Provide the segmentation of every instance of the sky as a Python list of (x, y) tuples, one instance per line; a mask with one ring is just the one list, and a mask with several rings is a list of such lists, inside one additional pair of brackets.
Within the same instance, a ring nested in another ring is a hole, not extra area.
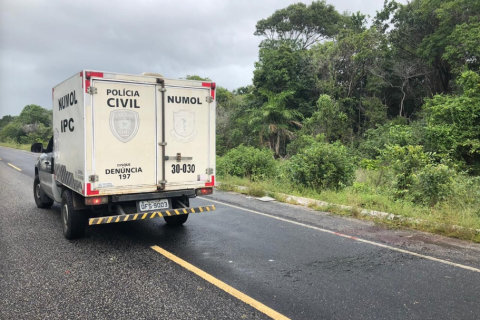
[[(258, 45), (263, 38), (253, 35), (257, 21), (268, 17), (277, 10), (300, 1), (290, 0), (205, 0), (201, 1), (121, 0), (114, 1), (88, 0), (77, 1), (57, 0), (0, 0), (0, 118), (7, 114), (18, 115), (26, 104), (37, 104), (47, 109), (52, 109), (51, 88), (83, 69), (138, 74), (145, 72), (157, 72), (168, 78), (183, 78), (187, 75), (197, 75), (210, 78), (219, 85), (232, 90), (252, 83), (254, 64), (258, 59)], [(383, 7), (384, 0), (326, 0), (340, 11), (361, 12), (372, 16)]]

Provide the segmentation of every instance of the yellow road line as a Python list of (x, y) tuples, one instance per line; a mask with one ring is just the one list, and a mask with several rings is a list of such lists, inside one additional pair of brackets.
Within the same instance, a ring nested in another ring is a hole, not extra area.
[(10, 163), (7, 163), (8, 165), (19, 171), (23, 171), (21, 169), (15, 166)]
[(239, 291), (191, 264), (167, 251), (157, 246), (152, 246), (151, 248), (162, 255), (178, 264), (188, 270), (194, 273), (210, 283), (214, 285), (235, 297), (245, 303), (249, 305), (273, 319), (290, 320), (287, 317), (270, 308), (258, 301)]

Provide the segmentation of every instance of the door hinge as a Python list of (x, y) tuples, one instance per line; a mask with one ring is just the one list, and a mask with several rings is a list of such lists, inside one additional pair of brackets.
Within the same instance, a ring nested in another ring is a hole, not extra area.
[(206, 170), (206, 174), (211, 174), (209, 175), (213, 174), (213, 168), (207, 168)]
[(97, 88), (92, 86), (91, 85), (88, 89), (88, 93), (94, 95), (92, 94), (97, 94), (98, 92)]
[(90, 183), (94, 183), (99, 181), (99, 179), (98, 175), (90, 175), (89, 177), (89, 181)]
[(208, 96), (207, 95), (206, 100), (208, 103), (212, 103), (214, 99), (212, 98), (214, 97)]

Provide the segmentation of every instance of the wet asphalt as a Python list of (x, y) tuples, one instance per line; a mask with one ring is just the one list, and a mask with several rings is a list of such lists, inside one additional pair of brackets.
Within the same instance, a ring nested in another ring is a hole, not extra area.
[[(214, 200), (240, 207), (236, 208), (216, 203), (217, 211), (192, 215), (182, 228), (167, 228), (161, 219), (89, 227), (85, 238), (74, 241), (64, 239), (61, 231), (60, 210), (58, 204), (48, 211), (36, 208), (32, 195), (35, 155), (0, 147), (0, 271), (0, 319), (267, 319), (265, 315), (152, 250), (151, 246), (158, 245), (291, 319), (480, 319), (480, 273), (341, 237), (288, 222), (293, 221), (334, 231), (473, 267), (480, 268), (480, 246), (466, 242), (414, 231), (388, 230), (368, 222), (343, 218), (297, 206), (273, 202), (265, 203), (236, 194), (217, 192), (212, 196), (193, 200), (192, 205), (212, 204)], [(289, 220), (282, 221), (240, 209), (249, 209)], [(8, 166), (7, 161), (20, 168), (20, 172)]]

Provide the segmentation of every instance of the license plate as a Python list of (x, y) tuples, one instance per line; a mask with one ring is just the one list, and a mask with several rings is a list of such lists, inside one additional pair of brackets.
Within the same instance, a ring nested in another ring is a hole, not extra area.
[(167, 209), (169, 208), (169, 204), (167, 199), (161, 199), (159, 200), (139, 201), (138, 206), (141, 212), (142, 211), (152, 211), (156, 210)]

